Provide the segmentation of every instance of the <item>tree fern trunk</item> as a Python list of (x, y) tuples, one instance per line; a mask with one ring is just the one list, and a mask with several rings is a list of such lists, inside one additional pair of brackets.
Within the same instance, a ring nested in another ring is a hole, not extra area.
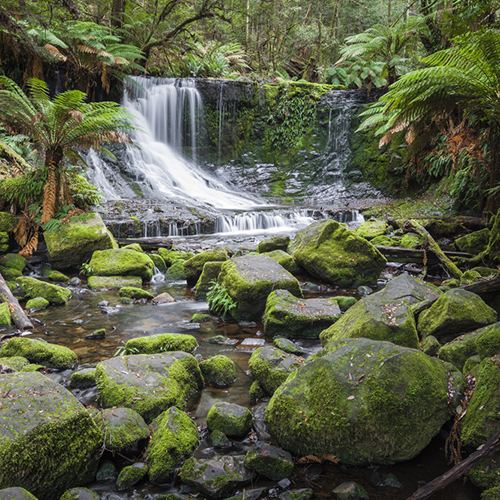
[(59, 148), (54, 149), (49, 149), (46, 151), (45, 164), (48, 170), (48, 178), (44, 188), (43, 213), (41, 222), (44, 224), (50, 220), (55, 214), (57, 207), (57, 188), (56, 177), (58, 173), (60, 163), (63, 157), (63, 151)]
[[(500, 129), (499, 124), (495, 121), (493, 121), (490, 127), (489, 137), (490, 151), (490, 190), (499, 186), (500, 182), (500, 139), (499, 135)], [(494, 192), (489, 193), (484, 212), (489, 212), (496, 214), (500, 206), (500, 192)]]

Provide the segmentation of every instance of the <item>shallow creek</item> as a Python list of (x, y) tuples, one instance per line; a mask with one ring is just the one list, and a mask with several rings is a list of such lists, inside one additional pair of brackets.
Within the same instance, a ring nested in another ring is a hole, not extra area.
[[(43, 324), (36, 327), (32, 337), (42, 338), (49, 342), (69, 347), (77, 353), (82, 366), (95, 366), (99, 361), (112, 357), (125, 342), (132, 338), (160, 333), (188, 333), (198, 340), (199, 346), (195, 352), (206, 358), (222, 352), (235, 362), (237, 370), (237, 382), (226, 388), (207, 387), (190, 398), (186, 409), (195, 420), (201, 431), (200, 445), (194, 455), (204, 459), (222, 451), (212, 447), (205, 428), (205, 417), (215, 401), (225, 401), (251, 407), (248, 393), (252, 379), (247, 367), (253, 348), (264, 344), (272, 344), (272, 338), (264, 336), (262, 324), (226, 322), (214, 317), (212, 321), (200, 324), (190, 322), (193, 313), (208, 313), (208, 303), (195, 300), (193, 292), (184, 281), (172, 282), (157, 281), (143, 287), (156, 295), (166, 291), (175, 298), (175, 303), (158, 306), (147, 303), (121, 304), (117, 291), (92, 292), (84, 284), (72, 288), (73, 298), (64, 306), (53, 306), (33, 316)], [(296, 465), (290, 488), (314, 488), (315, 498), (332, 498), (331, 491), (345, 481), (356, 481), (364, 486), (372, 499), (404, 500), (411, 496), (419, 486), (444, 473), (449, 467), (443, 451), (444, 439), (438, 436), (415, 460), (389, 467), (365, 468), (348, 467), (326, 463)], [(178, 481), (161, 487), (142, 482), (131, 491), (116, 493), (113, 482), (100, 482), (86, 486), (103, 494), (102, 499), (154, 499), (157, 494), (179, 491), (182, 484)], [(437, 500), (478, 500), (481, 492), (469, 483), (458, 481), (433, 497)], [(306, 298), (337, 295), (356, 295), (356, 290), (335, 290), (323, 286), (308, 276), (298, 276)], [(222, 453), (244, 455), (256, 437), (254, 432), (242, 442), (234, 441), (232, 447), (224, 449)], [(95, 389), (73, 391), (84, 404), (98, 405)], [(277, 497), (283, 490), (271, 481), (260, 479), (255, 482), (254, 487), (270, 486), (267, 498)], [(394, 473), (400, 486), (374, 486), (374, 477), (377, 473), (383, 478)], [(320, 349), (320, 340), (300, 340), (295, 341), (310, 354)], [(234, 341), (234, 345), (218, 345), (204, 341), (216, 335), (223, 335)], [(98, 328), (106, 328), (106, 338), (101, 340), (90, 340), (85, 337)], [(48, 374), (66, 386), (71, 372)], [(98, 306), (101, 301), (109, 301), (107, 308)], [(14, 330), (0, 331), (0, 336)]]

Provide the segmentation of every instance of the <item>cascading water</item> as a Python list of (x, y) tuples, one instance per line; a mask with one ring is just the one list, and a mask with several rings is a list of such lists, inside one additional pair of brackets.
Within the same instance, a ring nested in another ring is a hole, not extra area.
[[(129, 176), (135, 179), (137, 186), (146, 198), (161, 200), (176, 200), (186, 205), (195, 206), (209, 205), (213, 208), (247, 210), (266, 204), (262, 200), (240, 193), (234, 186), (230, 186), (201, 170), (193, 160), (188, 160), (183, 153), (188, 151), (192, 158), (196, 158), (198, 127), (202, 113), (202, 101), (193, 81), (188, 79), (166, 79), (135, 77), (135, 81), (143, 88), (136, 91), (134, 96), (129, 93), (124, 94), (123, 104), (136, 118), (136, 122), (139, 129), (134, 135), (134, 140), (137, 146), (127, 146), (122, 163)], [(128, 188), (129, 194), (122, 190), (123, 181), (115, 170), (108, 169), (103, 159), (92, 153), (87, 160), (92, 167), (91, 180), (110, 200), (129, 196), (132, 190)]]

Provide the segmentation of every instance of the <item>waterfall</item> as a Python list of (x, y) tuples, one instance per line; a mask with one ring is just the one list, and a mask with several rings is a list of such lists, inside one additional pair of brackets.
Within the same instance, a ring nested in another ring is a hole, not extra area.
[[(169, 79), (133, 77), (142, 88), (124, 94), (123, 105), (136, 119), (136, 123), (139, 129), (134, 135), (135, 145), (127, 145), (120, 166), (135, 183), (135, 187), (145, 197), (158, 200), (176, 200), (184, 205), (195, 206), (209, 205), (213, 208), (247, 210), (266, 204), (255, 196), (247, 195), (204, 171), (195, 162), (199, 128), (202, 112), (202, 101), (192, 79)], [(91, 180), (105, 195), (109, 199), (116, 199), (124, 195), (121, 187), (123, 180), (116, 169), (107, 171), (102, 159), (92, 153), (88, 158)], [(138, 196), (129, 188), (126, 197)], [(187, 158), (188, 153), (192, 159)]]

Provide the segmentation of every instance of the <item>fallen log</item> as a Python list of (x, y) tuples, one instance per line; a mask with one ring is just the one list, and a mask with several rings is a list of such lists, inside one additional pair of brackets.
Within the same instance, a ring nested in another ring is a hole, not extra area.
[[(435, 258), (423, 249), (410, 249), (402, 247), (376, 246), (381, 254), (395, 262), (400, 262), (404, 263), (411, 262), (423, 264), (426, 255), (428, 263), (429, 265), (440, 261), (436, 256)], [(468, 253), (453, 251), (442, 251), (446, 256), (451, 257), (471, 258), (472, 256)]]
[(500, 431), (497, 431), (481, 448), (472, 454), (466, 459), (439, 477), (428, 483), (414, 493), (408, 500), (425, 500), (435, 493), (441, 490), (467, 473), (473, 467), (479, 464), (485, 458), (500, 450)]
[(453, 262), (447, 257), (434, 239), (424, 227), (416, 220), (412, 219), (413, 220), (408, 221), (407, 226), (412, 229), (424, 239), (425, 246), (429, 248), (441, 262), (452, 276), (457, 279), (461, 278), (463, 274)]
[(3, 277), (0, 272), (0, 302), (8, 303), (10, 311), (12, 320), (19, 330), (35, 329), (33, 325), (24, 312), (17, 299), (12, 293), (8, 287)]
[(115, 240), (122, 246), (138, 243), (143, 249), (153, 249), (164, 248), (171, 249), (173, 245), (171, 238), (158, 237), (159, 238), (119, 238)]

